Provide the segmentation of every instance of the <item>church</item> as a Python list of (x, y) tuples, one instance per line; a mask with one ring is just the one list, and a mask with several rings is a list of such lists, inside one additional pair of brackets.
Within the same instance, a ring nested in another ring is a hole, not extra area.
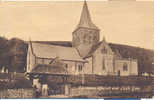
[(27, 71), (29, 72), (34, 68), (36, 64), (51, 64), (49, 63), (53, 60), (52, 59), (58, 58), (66, 67), (69, 74), (89, 74), (110, 75), (118, 75), (122, 76), (137, 75), (138, 73), (138, 68), (137, 61), (136, 59), (126, 58), (122, 58), (119, 52), (117, 51), (114, 52), (109, 46), (107, 42), (104, 37), (100, 42), (100, 29), (92, 22), (86, 1), (84, 3), (81, 15), (80, 21), (75, 30), (73, 31), (72, 36), (72, 47), (67, 47), (51, 45), (44, 44), (38, 43), (29, 43), (28, 53), (27, 60)]
[(34, 42), (29, 43), (28, 51), (27, 56), (27, 72), (29, 72), (38, 64), (49, 64), (51, 63), (53, 59), (58, 59), (63, 65), (68, 72), (68, 74), (88, 74), (109, 75), (117, 75), (121, 76), (138, 75), (138, 66), (137, 61), (136, 59), (128, 58), (122, 58), (119, 52), (118, 51), (113, 51), (110, 47), (104, 37), (100, 42), (100, 29), (92, 22), (86, 1), (84, 3), (79, 23), (76, 28), (72, 33), (72, 47), (68, 47), (52, 45), (37, 43), (32, 43)]
[[(27, 73), (31, 73), (37, 75), (49, 75), (91, 75), (110, 76), (137, 76), (138, 74), (138, 64), (137, 59), (127, 58), (123, 58), (119, 52), (118, 50), (112, 50), (105, 38), (105, 36), (100, 42), (100, 30), (92, 21), (88, 7), (86, 2), (84, 2), (79, 23), (76, 28), (72, 33), (72, 46), (70, 47), (56, 45), (40, 43), (30, 41), (29, 43), (27, 55)], [(38, 85), (35, 87), (40, 87), (41, 84), (38, 84), (38, 79), (33, 79), (33, 84), (34, 84)], [(41, 87), (43, 88), (47, 88), (49, 86), (45, 85)]]

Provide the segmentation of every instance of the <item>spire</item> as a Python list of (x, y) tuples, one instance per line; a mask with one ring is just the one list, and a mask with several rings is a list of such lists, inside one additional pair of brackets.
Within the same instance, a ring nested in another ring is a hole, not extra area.
[(83, 27), (95, 29), (98, 29), (92, 22), (88, 8), (87, 3), (85, 0), (84, 3), (81, 15), (79, 25), (78, 23), (77, 29), (79, 27)]

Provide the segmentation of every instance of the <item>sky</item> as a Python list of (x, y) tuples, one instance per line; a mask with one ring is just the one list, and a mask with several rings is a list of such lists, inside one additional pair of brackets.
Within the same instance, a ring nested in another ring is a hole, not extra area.
[[(79, 22), (82, 9), (83, 3), (82, 1), (62, 1), (56, 2), (58, 1), (42, 2), (16, 2), (0, 2), (0, 36), (4, 36), (9, 39), (15, 37), (28, 41), (31, 37), (31, 40), (50, 41), (72, 41), (72, 33), (76, 27)], [(133, 46), (150, 49), (154, 49), (154, 2), (136, 1), (138, 2), (132, 1), (124, 1), (126, 2), (118, 1), (111, 1), (107, 2), (103, 1), (89, 1), (87, 2), (93, 23), (100, 29), (100, 41), (105, 36), (107, 42), (111, 43), (115, 43)]]

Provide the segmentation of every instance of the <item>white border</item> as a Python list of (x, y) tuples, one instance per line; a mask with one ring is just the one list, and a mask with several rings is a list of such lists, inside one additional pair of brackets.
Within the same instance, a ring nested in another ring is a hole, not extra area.
[[(0, 2), (3, 1), (86, 1), (84, 0), (0, 0)], [(154, 1), (154, 0), (85, 0), (88, 1), (116, 1), (114, 2), (118, 1), (122, 2), (129, 1)]]

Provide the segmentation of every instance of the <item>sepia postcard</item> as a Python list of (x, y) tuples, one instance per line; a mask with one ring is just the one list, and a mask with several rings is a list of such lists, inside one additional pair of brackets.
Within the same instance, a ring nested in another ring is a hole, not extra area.
[(153, 98), (154, 96), (154, 1), (125, 0), (98, 0), (76, 1), (78, 0), (66, 1), (59, 0), (51, 1), (15, 1), (17, 0), (9, 1), (1, 0), (0, 3), (0, 98), (4, 99), (9, 98)]

